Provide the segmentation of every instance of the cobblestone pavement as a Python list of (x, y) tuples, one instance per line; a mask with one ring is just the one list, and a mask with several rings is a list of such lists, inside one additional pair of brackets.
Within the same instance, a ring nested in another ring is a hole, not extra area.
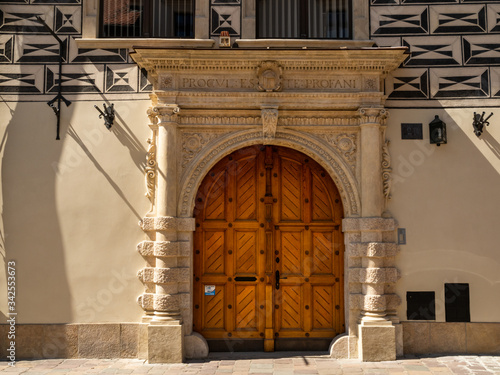
[(163, 374), (171, 375), (186, 374), (210, 375), (215, 374), (248, 374), (252, 375), (265, 374), (287, 375), (292, 374), (345, 374), (360, 375), (364, 374), (375, 375), (418, 375), (435, 374), (439, 375), (456, 374), (491, 374), (500, 375), (500, 356), (439, 356), (406, 358), (391, 362), (363, 363), (356, 360), (335, 360), (323, 355), (312, 354), (280, 353), (280, 356), (274, 355), (242, 353), (222, 355), (215, 353), (205, 360), (193, 361), (181, 364), (148, 364), (144, 361), (131, 359), (92, 360), (80, 359), (60, 359), (21, 361), (17, 362), (15, 367), (8, 366), (7, 362), (0, 362), (0, 372), (6, 373), (29, 374)]

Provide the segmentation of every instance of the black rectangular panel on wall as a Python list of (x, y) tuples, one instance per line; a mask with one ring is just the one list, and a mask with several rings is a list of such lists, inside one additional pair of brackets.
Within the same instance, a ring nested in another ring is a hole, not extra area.
[(446, 322), (470, 322), (470, 307), (469, 284), (465, 283), (445, 283), (445, 306)]
[(416, 292), (407, 292), (406, 298), (407, 302), (407, 320), (435, 320), (435, 292), (433, 291), (423, 292), (420, 291)]

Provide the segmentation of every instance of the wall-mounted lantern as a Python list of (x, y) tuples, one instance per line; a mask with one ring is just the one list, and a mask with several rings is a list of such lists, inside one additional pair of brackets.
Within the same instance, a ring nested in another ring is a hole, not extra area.
[(103, 106), (104, 110), (103, 112), (97, 105), (94, 105), (94, 106), (100, 114), (99, 115), (99, 119), (104, 118), (104, 123), (107, 129), (110, 129), (112, 126), (114, 121), (115, 113), (114, 108), (114, 104), (112, 103), (108, 108), (104, 102)]
[(440, 147), (440, 144), (446, 144), (447, 142), (446, 124), (440, 119), (438, 115), (435, 115), (435, 118), (429, 125), (430, 144), (435, 144)]
[(484, 127), (485, 125), (489, 127), (489, 121), (488, 123), (489, 118), (493, 115), (493, 111), (486, 119), (484, 119), (485, 111), (484, 113), (483, 111), (481, 115), (475, 113), (474, 111), (473, 124), (474, 132), (477, 137), (481, 137), (479, 136), (483, 133)]

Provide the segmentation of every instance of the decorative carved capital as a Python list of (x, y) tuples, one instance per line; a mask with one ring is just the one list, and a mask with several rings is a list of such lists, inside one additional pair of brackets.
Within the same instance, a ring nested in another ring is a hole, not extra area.
[(167, 104), (163, 105), (160, 105), (152, 107), (148, 110), (148, 114), (150, 121), (154, 124), (158, 124), (172, 122), (178, 122), (178, 114), (180, 111), (180, 107), (176, 104)]
[(360, 117), (360, 125), (369, 124), (385, 125), (387, 117), (389, 116), (389, 112), (384, 108), (361, 108), (358, 110), (358, 114)]
[(263, 129), (263, 133), (264, 141), (271, 140), (275, 138), (278, 122), (278, 109), (274, 105), (269, 107), (263, 107), (261, 111)]

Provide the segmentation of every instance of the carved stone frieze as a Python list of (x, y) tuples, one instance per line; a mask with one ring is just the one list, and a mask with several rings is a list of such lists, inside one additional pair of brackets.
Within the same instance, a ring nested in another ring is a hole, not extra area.
[(358, 126), (360, 122), (360, 119), (355, 117), (306, 117), (296, 116), (294, 117), (280, 117), (278, 123), (282, 126)]
[(259, 125), (261, 121), (261, 117), (253, 116), (188, 116), (180, 116), (179, 119), (179, 124), (182, 125), (255, 125)]

